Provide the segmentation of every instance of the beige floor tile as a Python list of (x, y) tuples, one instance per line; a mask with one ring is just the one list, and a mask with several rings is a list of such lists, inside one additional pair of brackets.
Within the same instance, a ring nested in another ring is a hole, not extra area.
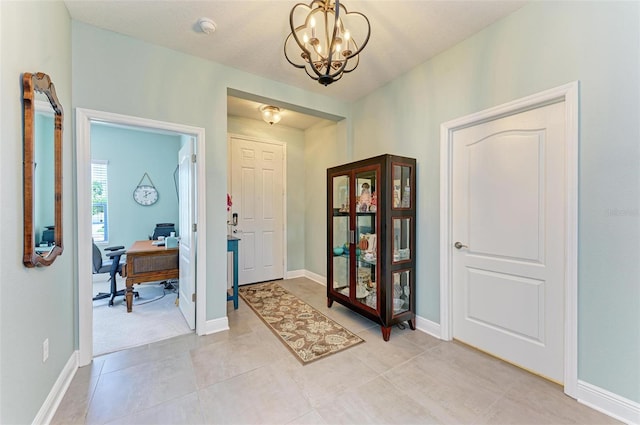
[(167, 425), (171, 424), (180, 425), (194, 425), (205, 424), (204, 419), (201, 411), (199, 398), (196, 392), (184, 396), (163, 403), (115, 420), (108, 423), (108, 425)]
[(248, 372), (210, 386), (199, 391), (200, 400), (206, 424), (284, 424), (305, 414), (311, 410), (311, 406), (299, 392), (290, 377), (280, 372), (280, 363), (276, 361), (268, 365)]
[(367, 342), (354, 347), (353, 352), (357, 354), (361, 361), (377, 372), (382, 373), (407, 361), (408, 360), (421, 354), (424, 351), (416, 345), (411, 343), (409, 338), (400, 337), (392, 338), (388, 341), (384, 341), (379, 329), (373, 328), (361, 332), (357, 334)]
[(534, 375), (528, 374), (528, 376), (512, 387), (500, 398), (478, 422), (482, 424), (522, 423), (533, 424), (570, 424), (593, 425), (616, 424), (620, 422), (580, 403), (564, 394), (561, 386)]
[(385, 378), (378, 377), (357, 387), (349, 389), (332, 401), (316, 408), (320, 415), (328, 424), (434, 424), (439, 423), (424, 406), (409, 398), (395, 388)]
[(348, 389), (358, 386), (375, 378), (378, 374), (375, 370), (365, 364), (359, 357), (357, 346), (303, 366), (299, 364), (287, 363), (286, 371), (296, 383), (300, 391), (310, 403), (314, 407), (324, 404), (336, 398)]
[(292, 421), (287, 423), (286, 425), (331, 425), (324, 421), (324, 420), (315, 409), (302, 416), (297, 418)]
[(190, 393), (196, 391), (195, 378), (188, 353), (184, 353), (164, 360), (155, 361), (108, 373), (103, 373), (99, 378), (87, 415), (87, 423), (104, 423), (137, 412), (141, 410)]
[(477, 377), (437, 359), (427, 353), (412, 359), (384, 373), (383, 376), (395, 385), (399, 390), (425, 407), (442, 423), (472, 423), (480, 416), (487, 411), (488, 407), (501, 397), (505, 390), (490, 381)]
[(247, 372), (268, 364), (278, 358), (278, 351), (274, 345), (263, 337), (258, 331), (225, 341), (221, 341), (191, 350), (191, 359), (196, 376), (197, 385), (200, 389)]
[(86, 419), (86, 415), (99, 378), (99, 371), (103, 363), (99, 361), (97, 365), (93, 363), (78, 370), (62, 400), (51, 422), (51, 425), (67, 425), (84, 424)]

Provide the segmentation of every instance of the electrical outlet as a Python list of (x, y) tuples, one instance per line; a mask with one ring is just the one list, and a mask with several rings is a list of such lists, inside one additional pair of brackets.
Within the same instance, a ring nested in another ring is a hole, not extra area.
[(47, 361), (49, 354), (49, 341), (47, 337), (43, 342), (43, 363)]

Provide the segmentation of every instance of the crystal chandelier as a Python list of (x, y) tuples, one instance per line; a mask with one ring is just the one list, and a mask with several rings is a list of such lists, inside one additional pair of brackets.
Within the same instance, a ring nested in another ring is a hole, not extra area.
[[(365, 48), (370, 36), (370, 27), (368, 18), (360, 12), (348, 12), (339, 0), (314, 0), (308, 5), (301, 3), (296, 4), (291, 11), (289, 20), (291, 32), (285, 41), (284, 50), (285, 56), (292, 65), (298, 68), (304, 68), (307, 74), (313, 79), (326, 86), (340, 79), (343, 74), (355, 70), (359, 62), (359, 53)], [(362, 44), (358, 45), (359, 39), (363, 39)]]

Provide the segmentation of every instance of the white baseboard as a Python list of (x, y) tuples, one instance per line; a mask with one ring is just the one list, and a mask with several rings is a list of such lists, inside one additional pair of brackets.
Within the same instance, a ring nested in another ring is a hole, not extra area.
[(318, 283), (322, 285), (326, 286), (326, 277), (312, 272), (307, 270), (304, 270), (304, 277), (305, 277)]
[(63, 368), (40, 409), (37, 414), (32, 423), (34, 425), (45, 425), (51, 422), (78, 368), (78, 351), (73, 351), (69, 359)]
[(586, 382), (579, 380), (576, 394), (579, 402), (625, 423), (632, 425), (636, 425), (640, 424), (640, 403), (635, 402)]
[(228, 318), (226, 316), (221, 318), (211, 320), (207, 320), (205, 326), (204, 335), (207, 335), (227, 330), (229, 330)]
[(426, 333), (436, 338), (441, 339), (441, 331), (440, 324), (434, 322), (425, 318), (416, 315), (416, 329)]
[(296, 278), (303, 277), (305, 276), (305, 272), (304, 268), (299, 270), (287, 271), (286, 274), (285, 278), (287, 279), (291, 279)]

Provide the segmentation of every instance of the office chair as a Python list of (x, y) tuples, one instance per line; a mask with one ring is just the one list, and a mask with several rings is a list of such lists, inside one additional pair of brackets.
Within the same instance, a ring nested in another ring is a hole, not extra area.
[(148, 237), (152, 240), (156, 240), (161, 236), (166, 237), (170, 236), (171, 232), (176, 232), (175, 229), (175, 224), (173, 223), (157, 223), (152, 236)]
[[(171, 232), (175, 232), (175, 223), (157, 223), (152, 236), (148, 238), (152, 240), (157, 240), (160, 236), (165, 237), (170, 236)], [(168, 280), (163, 282), (165, 289), (170, 290), (177, 290), (176, 286), (177, 284), (177, 280)]]
[[(99, 293), (93, 297), (93, 301), (110, 297), (109, 305), (110, 307), (114, 305), (114, 298), (117, 296), (125, 296), (125, 289), (117, 290), (116, 274), (122, 275), (122, 269), (125, 263), (121, 261), (122, 257), (125, 253), (124, 246), (115, 246), (105, 248), (105, 251), (110, 251), (106, 254), (109, 260), (103, 261), (101, 252), (94, 242), (92, 240), (93, 250), (93, 274), (110, 273), (110, 293)], [(134, 297), (139, 297), (139, 293), (134, 291)]]

